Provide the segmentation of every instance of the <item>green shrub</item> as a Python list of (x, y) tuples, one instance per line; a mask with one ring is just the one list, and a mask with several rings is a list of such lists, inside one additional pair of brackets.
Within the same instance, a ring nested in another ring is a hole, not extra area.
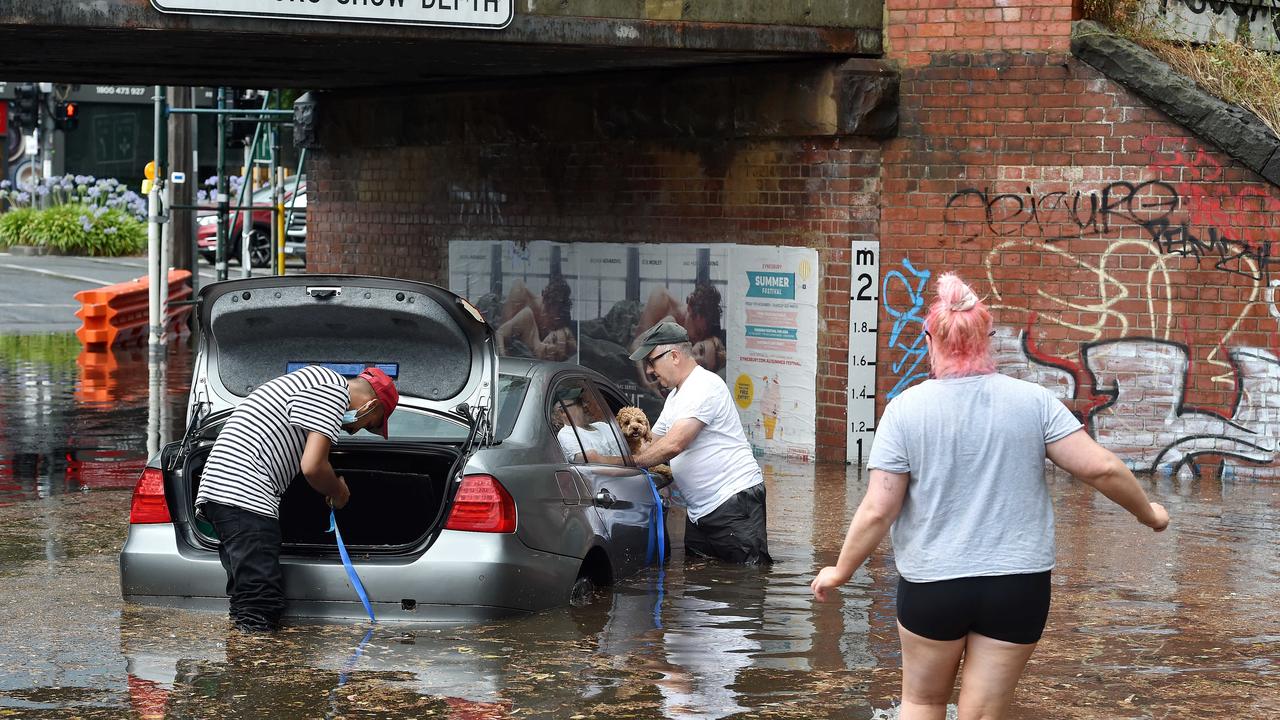
[(0, 247), (8, 247), (14, 245), (34, 244), (28, 232), (30, 224), (38, 212), (32, 208), (20, 208), (10, 210), (0, 215)]
[(146, 250), (146, 200), (115, 180), (68, 174), (45, 178), (37, 185), (14, 184), (7, 180), (0, 181), (0, 207), (8, 206), (9, 210), (0, 215), (0, 247), (19, 245), (43, 246), (67, 254), (110, 256), (136, 254)]
[(20, 236), (25, 244), (42, 245), (64, 254), (112, 256), (140, 253), (146, 246), (147, 235), (145, 225), (120, 208), (93, 207), (79, 204), (56, 205), (37, 211), (23, 209), (12, 211), (1, 218), (17, 213), (34, 212)]

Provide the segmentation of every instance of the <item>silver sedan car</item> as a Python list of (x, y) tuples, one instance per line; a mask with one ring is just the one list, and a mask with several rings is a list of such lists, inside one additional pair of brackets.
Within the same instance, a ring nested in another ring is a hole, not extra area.
[[(595, 588), (638, 571), (661, 557), (662, 502), (643, 471), (634, 466), (614, 417), (627, 400), (607, 378), (577, 365), (496, 357), (491, 328), (468, 302), (447, 290), (425, 283), (373, 277), (302, 275), (221, 282), (204, 287), (198, 297), (197, 349), (184, 439), (168, 445), (149, 462), (134, 490), (128, 537), (120, 557), (123, 598), (143, 604), (214, 609), (227, 607), (226, 580), (211, 527), (195, 518), (193, 505), (205, 461), (220, 429), (239, 402), (264, 381), (306, 365), (326, 365), (349, 377), (374, 364), (396, 379), (401, 398), (386, 439), (364, 431), (338, 442), (330, 461), (351, 487), (351, 503), (336, 513), (338, 528), (379, 620), (458, 621), (493, 618), (588, 600)], [(335, 618), (365, 616), (340, 559), (324, 498), (298, 477), (282, 499), (283, 569), (289, 616)], [(607, 462), (585, 463), (586, 451), (595, 449)]]

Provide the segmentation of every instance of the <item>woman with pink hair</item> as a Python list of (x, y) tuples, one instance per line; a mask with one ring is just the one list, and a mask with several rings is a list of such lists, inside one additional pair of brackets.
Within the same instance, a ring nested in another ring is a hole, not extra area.
[(1150, 502), (1136, 478), (1117, 456), (1098, 445), (1062, 403), (1042, 387), (996, 373), (990, 350), (992, 319), (987, 306), (953, 273), (942, 274), (924, 326), (932, 376), (889, 402), (879, 422), (869, 459), (869, 485), (850, 525), (836, 565), (823, 568), (810, 586), (819, 602), (831, 590), (847, 582), (890, 530), (898, 572), (897, 615), (903, 665), (901, 719), (944, 719), (962, 657), (965, 662), (958, 704), (960, 720), (1003, 717), (1012, 699), (1014, 688), (1044, 629), (1050, 604), (1050, 573), (1055, 563), (1053, 508), (1045, 480), (1045, 458), (1107, 496), (1157, 533), (1166, 527), (1170, 517), (1160, 503)]

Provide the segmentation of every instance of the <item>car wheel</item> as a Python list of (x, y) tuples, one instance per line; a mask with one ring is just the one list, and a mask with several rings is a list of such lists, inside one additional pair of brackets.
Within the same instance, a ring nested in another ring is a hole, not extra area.
[(201, 257), (210, 265), (216, 265), (216, 253), (201, 253)]
[(269, 267), (271, 263), (272, 246), (268, 232), (260, 228), (254, 228), (251, 233), (250, 240), (250, 259), (252, 268), (262, 268)]
[(570, 592), (570, 603), (571, 607), (579, 608), (589, 606), (595, 597), (596, 586), (594, 581), (588, 576), (584, 574), (578, 576)]

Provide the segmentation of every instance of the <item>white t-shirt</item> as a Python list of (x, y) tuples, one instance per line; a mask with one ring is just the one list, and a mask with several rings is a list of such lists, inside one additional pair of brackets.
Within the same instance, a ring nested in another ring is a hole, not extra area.
[(622, 454), (612, 430), (608, 423), (604, 421), (598, 421), (587, 427), (577, 427), (575, 432), (575, 427), (571, 425), (564, 426), (557, 434), (557, 438), (565, 455), (566, 460), (572, 462), (582, 462), (580, 458), (575, 461), (575, 457), (585, 450), (593, 450), (603, 455), (618, 457)]
[(698, 365), (682, 384), (668, 395), (662, 413), (652, 429), (654, 435), (666, 435), (672, 426), (681, 419), (695, 418), (705, 425), (685, 450), (670, 460), (674, 482), (686, 500), (688, 517), (693, 522), (714, 510), (735, 494), (763, 482), (763, 475), (744, 433), (740, 418), (727, 387), (721, 377)]

